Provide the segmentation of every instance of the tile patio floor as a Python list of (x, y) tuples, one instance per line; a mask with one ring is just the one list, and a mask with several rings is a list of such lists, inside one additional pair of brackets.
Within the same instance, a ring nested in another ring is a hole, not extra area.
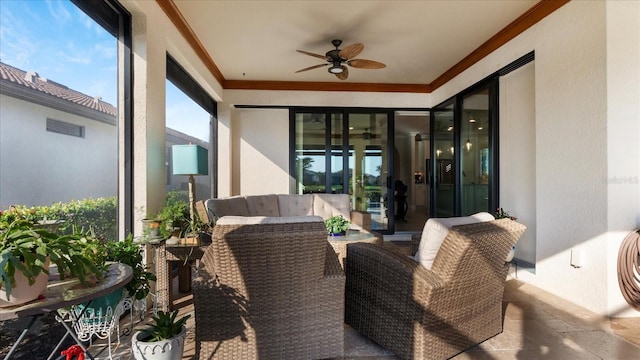
[[(625, 360), (640, 359), (640, 317), (608, 320), (593, 313), (530, 285), (524, 283), (510, 276), (507, 281), (504, 299), (505, 311), (504, 332), (455, 357), (456, 360), (473, 359), (489, 359), (498, 360), (507, 359), (582, 360), (601, 359), (612, 360), (616, 359)], [(366, 360), (384, 360), (398, 359), (393, 354), (360, 335), (345, 324), (345, 354), (343, 359)], [(194, 342), (194, 322), (191, 318), (188, 323), (187, 342), (183, 359), (192, 359), (195, 353)], [(116, 350), (116, 359), (130, 359), (129, 337), (121, 337), (121, 344)], [(182, 313), (194, 313), (190, 296), (184, 296), (175, 303)], [(98, 359), (105, 359), (106, 350), (99, 354)], [(393, 243), (385, 242), (386, 246), (398, 246)], [(93, 349), (97, 350), (100, 345), (95, 344)]]

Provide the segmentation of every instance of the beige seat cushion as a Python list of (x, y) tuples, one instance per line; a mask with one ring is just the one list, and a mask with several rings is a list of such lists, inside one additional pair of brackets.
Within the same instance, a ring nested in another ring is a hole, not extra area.
[(249, 214), (249, 216), (256, 216), (275, 217), (280, 216), (278, 205), (278, 199), (276, 195), (272, 194), (273, 195), (261, 195), (245, 196), (246, 204)]
[(321, 222), (324, 220), (317, 216), (302, 216), (280, 217), (248, 216), (250, 217), (234, 216), (226, 216), (219, 219), (216, 224), (219, 225), (243, 225), (266, 224), (298, 223), (317, 222)]
[(494, 216), (486, 212), (479, 213), (466, 217), (434, 218), (428, 219), (424, 227), (418, 249), (414, 259), (428, 269), (431, 269), (436, 256), (441, 246), (451, 227), (455, 226), (495, 220)]
[(293, 194), (282, 194), (277, 196), (278, 205), (280, 216), (284, 217), (293, 216), (314, 215), (313, 208), (313, 203), (314, 197), (310, 194), (299, 195)]
[(348, 194), (314, 194), (313, 209), (314, 210), (313, 214), (321, 217), (325, 220), (334, 215), (342, 215), (345, 219), (350, 220), (350, 203)]
[(205, 206), (209, 214), (211, 219), (216, 219), (220, 218), (224, 216), (249, 216), (249, 211), (248, 211), (245, 199), (243, 196), (237, 196), (220, 199), (216, 198), (205, 200)]

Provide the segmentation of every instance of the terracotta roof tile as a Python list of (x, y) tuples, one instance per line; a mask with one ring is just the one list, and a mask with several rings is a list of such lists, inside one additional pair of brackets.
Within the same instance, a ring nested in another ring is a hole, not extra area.
[(22, 85), (28, 88), (83, 106), (113, 116), (117, 116), (117, 110), (115, 106), (101, 100), (71, 89), (65, 86), (50, 80), (40, 77), (35, 74), (33, 83), (26, 79), (27, 72), (4, 63), (0, 62), (0, 81), (7, 81), (15, 84)]

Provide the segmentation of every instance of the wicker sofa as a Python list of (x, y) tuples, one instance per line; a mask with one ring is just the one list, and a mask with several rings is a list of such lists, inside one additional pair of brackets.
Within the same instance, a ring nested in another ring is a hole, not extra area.
[(446, 359), (502, 332), (502, 301), (505, 282), (509, 264), (504, 259), (525, 230), (524, 226), (510, 219), (490, 221), (452, 227), (446, 236), (430, 271), (411, 258), (383, 247), (366, 244), (353, 244), (348, 247), (346, 264), (345, 321), (362, 334), (404, 359)]
[(235, 196), (231, 197), (209, 199), (203, 202), (210, 219), (216, 219), (226, 216), (254, 216), (277, 217), (310, 216), (315, 215), (325, 219), (333, 215), (341, 215), (352, 222), (352, 228), (356, 229), (371, 230), (371, 213), (351, 210), (349, 194), (305, 194), (301, 195), (291, 194), (270, 194), (268, 195)]
[(223, 217), (218, 219), (212, 235), (212, 242), (203, 256), (193, 287), (196, 330), (196, 350), (198, 359), (311, 359), (342, 357), (344, 345), (344, 295), (345, 277), (336, 255), (327, 241), (326, 229), (321, 217), (315, 216), (293, 217)]

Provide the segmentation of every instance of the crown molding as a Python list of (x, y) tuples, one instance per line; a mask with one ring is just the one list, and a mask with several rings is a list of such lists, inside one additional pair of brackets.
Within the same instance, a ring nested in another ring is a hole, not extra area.
[(339, 91), (362, 92), (391, 92), (430, 93), (446, 83), (491, 53), (570, 1), (571, 0), (542, 0), (508, 25), (468, 55), (429, 84), (397, 84), (363, 83), (311, 82), (265, 81), (226, 80), (208, 53), (176, 6), (174, 0), (155, 0), (163, 11), (189, 44), (203, 63), (224, 89), (247, 90), (284, 90), (307, 91)]
[(206, 49), (197, 37), (183, 16), (178, 9), (173, 0), (156, 0), (157, 3), (195, 52), (196, 54), (219, 83), (224, 87), (225, 79)]
[(429, 84), (432, 92), (443, 85), (494, 51), (526, 30), (570, 1), (571, 0), (542, 0), (535, 5), (496, 34), (452, 67)]
[(418, 93), (430, 93), (429, 85), (423, 84), (395, 84), (373, 83), (313, 82), (268, 81), (225, 80), (224, 89), (245, 90), (282, 90), (305, 91), (336, 91), (359, 92), (395, 92)]

